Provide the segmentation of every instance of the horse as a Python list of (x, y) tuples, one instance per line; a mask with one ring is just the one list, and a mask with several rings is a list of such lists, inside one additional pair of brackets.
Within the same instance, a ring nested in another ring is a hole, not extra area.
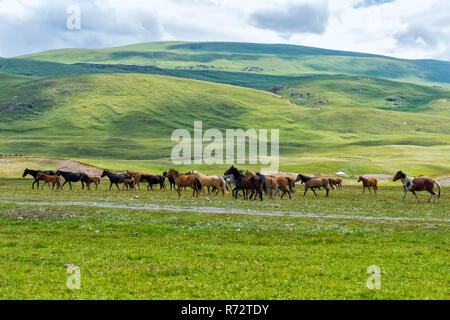
[(132, 177), (131, 179), (124, 179), (123, 181), (124, 185), (122, 189), (122, 191), (126, 188), (128, 190), (134, 190), (135, 188), (135, 181)]
[(223, 174), (226, 176), (231, 174), (234, 178), (237, 186), (233, 189), (232, 193), (234, 198), (237, 199), (239, 190), (242, 190), (244, 195), (244, 200), (247, 200), (248, 198), (246, 191), (251, 190), (252, 192), (250, 200), (256, 192), (262, 202), (263, 198), (262, 193), (263, 189), (266, 194), (267, 192), (267, 182), (264, 176), (260, 174), (252, 175), (249, 171), (247, 176), (245, 175), (233, 165)]
[(227, 190), (227, 188), (225, 180), (219, 175), (207, 175), (201, 174), (195, 171), (193, 171), (193, 175), (199, 179), (204, 189), (205, 188), (213, 188), (213, 190), (216, 190), (216, 194), (217, 196), (221, 190), (223, 195), (224, 195)]
[(337, 187), (335, 188), (341, 188), (342, 186), (343, 180), (339, 178), (332, 178), (329, 180), (331, 180), (333, 185)]
[[(88, 191), (89, 189), (90, 191), (90, 186), (93, 182), (95, 184), (96, 188), (97, 191), (98, 189), (98, 185), (100, 184), (101, 180), (99, 177), (95, 177), (93, 176), (91, 177), (84, 173), (82, 173), (81, 176), (81, 180), (86, 186)], [(84, 189), (84, 185), (82, 189), (83, 191)]]
[(305, 189), (304, 196), (305, 196), (308, 190), (311, 189), (315, 195), (316, 197), (317, 195), (315, 191), (316, 188), (321, 189), (319, 188), (324, 187), (326, 191), (326, 196), (329, 196), (329, 187), (328, 187), (331, 183), (331, 187), (333, 187), (331, 179), (321, 178), (314, 178), (305, 176), (301, 174), (299, 174), (296, 179), (295, 182), (301, 181), (302, 184), (305, 183)]
[(39, 173), (43, 173), (47, 175), (58, 175), (56, 171), (49, 171), (33, 170), (26, 168), (22, 176), (23, 178), (27, 176), (28, 175), (30, 175), (34, 178), (34, 182), (32, 184), (32, 188), (34, 191), (34, 185), (37, 184), (37, 188), (39, 189), (39, 179), (37, 179), (37, 174)]
[(120, 191), (120, 189), (118, 185), (120, 183), (124, 183), (124, 180), (131, 179), (133, 178), (128, 174), (119, 174), (113, 173), (107, 170), (104, 170), (101, 176), (101, 178), (102, 178), (106, 176), (109, 178), (110, 182), (110, 187), (109, 189), (110, 191), (114, 183), (119, 191)]
[(436, 194), (434, 191), (434, 186), (436, 185), (438, 189), (438, 194), (437, 198), (440, 198), (441, 192), (441, 186), (438, 181), (427, 178), (413, 178), (409, 177), (404, 173), (402, 171), (398, 171), (394, 177), (393, 181), (401, 180), (403, 184), (404, 188), (404, 193), (402, 199), (403, 202), (409, 190), (412, 194), (413, 193), (419, 203), (421, 202), (415, 192), (427, 191), (431, 194), (428, 200), (429, 203), (432, 197), (434, 197), (434, 204), (436, 201)]
[(167, 172), (163, 172), (163, 176), (167, 178), (169, 182), (170, 186), (170, 190), (176, 189), (176, 184), (174, 179), (171, 175), (171, 177), (168, 177), (168, 173)]
[(153, 185), (155, 184), (159, 184), (160, 186), (160, 190), (164, 190), (166, 189), (165, 182), (166, 177), (163, 175), (154, 175), (143, 174), (140, 178), (140, 182), (142, 182), (146, 181), (149, 185), (147, 186), (147, 190), (150, 189), (153, 191)]
[(137, 172), (131, 171), (127, 171), (127, 175), (128, 174), (134, 179), (135, 183), (138, 187), (139, 191), (140, 190), (140, 186), (139, 182), (141, 181), (141, 176), (144, 174)]
[(278, 194), (279, 190), (278, 185), (276, 181), (273, 177), (266, 176), (267, 186), (269, 197), (272, 199)]
[(82, 184), (82, 189), (84, 189), (84, 182), (82, 181), (81, 180), (81, 173), (77, 173), (67, 172), (59, 170), (57, 170), (57, 174), (64, 177), (65, 181), (62, 187), (67, 183), (69, 183), (70, 189), (71, 191), (72, 189), (71, 181), (72, 182), (77, 182), (81, 181)]
[(36, 177), (38, 180), (42, 180), (45, 182), (41, 190), (46, 186), (47, 184), (50, 190), (50, 183), (53, 183), (53, 187), (56, 183), (57, 187), (57, 190), (61, 189), (62, 191), (61, 181), (61, 177), (58, 175), (48, 175), (41, 172), (39, 172)]
[(278, 188), (282, 191), (281, 198), (282, 200), (286, 193), (288, 194), (290, 199), (292, 199), (291, 194), (295, 192), (294, 187), (294, 182), (291, 178), (280, 176), (278, 177), (273, 177), (273, 178), (277, 184)]
[(366, 187), (369, 189), (369, 193), (371, 193), (370, 189), (371, 187), (374, 189), (374, 193), (376, 194), (378, 189), (377, 184), (378, 182), (376, 178), (367, 178), (360, 176), (359, 175), (358, 183), (362, 181), (363, 185), (363, 195)]
[(189, 187), (193, 189), (193, 197), (198, 197), (201, 192), (203, 188), (203, 187), (199, 179), (193, 175), (183, 175), (174, 169), (171, 168), (168, 173), (167, 176), (169, 177), (173, 177), (177, 186), (177, 192), (180, 198), (181, 196), (181, 188), (185, 187)]

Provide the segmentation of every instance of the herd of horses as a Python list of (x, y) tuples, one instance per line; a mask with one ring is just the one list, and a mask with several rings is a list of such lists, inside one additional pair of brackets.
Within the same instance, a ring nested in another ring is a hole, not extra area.
[[(273, 199), (279, 194), (282, 200), (287, 194), (291, 200), (295, 189), (295, 185), (298, 181), (305, 185), (304, 197), (310, 189), (317, 197), (316, 190), (324, 189), (328, 197), (330, 189), (334, 190), (342, 187), (343, 180), (339, 178), (328, 178), (314, 177), (298, 174), (295, 179), (285, 176), (271, 176), (253, 172), (248, 170), (245, 173), (232, 165), (224, 174), (214, 175), (206, 175), (193, 171), (185, 173), (180, 173), (172, 168), (161, 175), (131, 171), (124, 173), (115, 173), (104, 169), (101, 176), (90, 176), (85, 173), (75, 173), (58, 170), (54, 171), (48, 171), (25, 169), (22, 178), (31, 175), (34, 179), (32, 189), (36, 185), (38, 190), (40, 182), (44, 182), (42, 189), (46, 186), (53, 189), (62, 190), (67, 183), (72, 191), (72, 183), (81, 182), (83, 191), (85, 187), (89, 190), (92, 183), (98, 189), (101, 179), (107, 177), (110, 183), (109, 191), (115, 186), (120, 190), (119, 185), (123, 185), (122, 190), (129, 190), (140, 189), (140, 183), (147, 183), (147, 189), (152, 191), (154, 186), (159, 186), (159, 190), (166, 190), (166, 179), (170, 185), (170, 190), (175, 190), (180, 198), (182, 190), (193, 189), (193, 197), (197, 197), (206, 190), (210, 193), (221, 194), (232, 193), (233, 198), (238, 199), (241, 191), (244, 200), (263, 200), (264, 194)], [(394, 177), (393, 182), (401, 180), (404, 188), (403, 201), (410, 191), (419, 202), (416, 192), (428, 191), (430, 195), (428, 202), (434, 197), (434, 203), (441, 194), (441, 186), (438, 181), (427, 178), (415, 178), (409, 177), (399, 170)], [(371, 194), (371, 187), (376, 195), (378, 188), (378, 182), (376, 178), (366, 178), (360, 175), (357, 183), (362, 182), (364, 194), (366, 187)], [(435, 185), (438, 189), (438, 196), (434, 191)]]

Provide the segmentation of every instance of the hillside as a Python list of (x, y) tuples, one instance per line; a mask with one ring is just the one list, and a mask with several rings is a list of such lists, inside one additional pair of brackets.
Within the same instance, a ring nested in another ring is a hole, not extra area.
[[(449, 95), (449, 91), (375, 79), (359, 79), (350, 77), (336, 80), (341, 86), (343, 94), (333, 89), (333, 80), (327, 77), (305, 82), (312, 94), (322, 95), (332, 101), (315, 108), (307, 104), (298, 105), (272, 93), (239, 87), (164, 76), (129, 74), (102, 74), (44, 78), (22, 77), (0, 74), (0, 137), (2, 141), (0, 154), (23, 154), (88, 159), (90, 163), (125, 163), (120, 160), (149, 161), (149, 167), (167, 165), (173, 145), (170, 140), (172, 130), (180, 128), (192, 129), (194, 120), (202, 120), (205, 128), (271, 128), (280, 129), (282, 170), (317, 172), (335, 172), (341, 168), (350, 173), (389, 173), (400, 166), (419, 173), (449, 172), (448, 158), (450, 154), (450, 115), (446, 112), (423, 112), (420, 106), (429, 101), (433, 107)], [(383, 98), (396, 97), (399, 92), (412, 107), (399, 112), (394, 107), (383, 104)], [(351, 94), (356, 82), (365, 94), (364, 100), (360, 102)], [(288, 87), (302, 88), (302, 82), (287, 83)], [(365, 105), (372, 100), (381, 102), (369, 108)]]
[[(232, 72), (243, 74), (297, 77), (312, 74), (341, 74), (370, 76), (422, 84), (437, 84), (447, 86), (450, 82), (450, 62), (431, 60), (405, 60), (369, 54), (331, 50), (291, 45), (213, 42), (155, 42), (121, 47), (91, 50), (87, 49), (67, 49), (55, 50), (19, 57), (10, 61), (6, 58), (0, 61), (0, 71), (4, 72), (26, 74), (30, 64), (49, 62), (61, 64), (56, 68), (58, 75), (67, 75), (79, 73), (92, 73), (91, 66), (82, 66), (73, 64), (126, 65), (134, 65), (134, 72), (171, 75), (199, 79), (198, 73), (208, 74), (209, 79), (201, 79), (213, 81), (217, 78), (222, 82), (233, 84), (232, 81), (225, 82), (227, 73)], [(150, 70), (144, 66), (156, 67), (165, 71)], [(46, 66), (34, 67), (43, 70)], [(16, 66), (8, 66), (9, 62)]]

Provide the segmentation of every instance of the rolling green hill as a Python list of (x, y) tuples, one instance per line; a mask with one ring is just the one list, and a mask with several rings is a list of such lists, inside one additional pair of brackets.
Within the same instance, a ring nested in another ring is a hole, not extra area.
[[(269, 92), (201, 81), (154, 75), (130, 74), (99, 74), (44, 78), (38, 78), (0, 74), (0, 153), (51, 156), (85, 159), (94, 164), (106, 165), (123, 160), (146, 161), (149, 168), (170, 165), (169, 157), (173, 144), (170, 140), (172, 130), (180, 128), (192, 129), (194, 120), (204, 120), (204, 130), (211, 128), (280, 128), (281, 170), (288, 170), (333, 173), (341, 169), (351, 173), (388, 173), (400, 167), (413, 173), (440, 173), (449, 171), (450, 139), (450, 117), (447, 104), (443, 102), (450, 95), (450, 91), (371, 78), (323, 76), (308, 80), (290, 82), (276, 87), (284, 98)], [(317, 106), (297, 101), (297, 95), (306, 91), (312, 96), (307, 99), (331, 100)], [(402, 104), (398, 106), (383, 99), (398, 98)], [(294, 99), (286, 93), (294, 88)], [(424, 106), (428, 106), (434, 111), (425, 113)]]
[[(67, 75), (83, 73), (118, 72), (150, 73), (184, 77), (261, 88), (262, 84), (258, 83), (252, 86), (251, 81), (239, 81), (239, 77), (228, 73), (238, 73), (244, 78), (251, 74), (256, 82), (264, 76), (273, 76), (296, 77), (312, 74), (339, 74), (371, 76), (422, 84), (437, 84), (448, 87), (450, 83), (450, 62), (430, 60), (404, 60), (382, 56), (290, 45), (213, 42), (155, 42), (121, 47), (91, 50), (87, 49), (67, 49), (55, 50), (9, 59), (0, 59), (0, 71), (19, 74), (44, 76)], [(134, 66), (128, 70), (123, 66), (119, 68), (103, 65), (118, 65)], [(289, 81), (281, 79), (282, 81), (272, 82), (268, 85)], [(51, 66), (47, 63), (58, 63)], [(104, 66), (92, 66), (92, 64), (102, 65)], [(227, 75), (233, 78), (228, 80)], [(30, 73), (30, 69), (36, 70)]]

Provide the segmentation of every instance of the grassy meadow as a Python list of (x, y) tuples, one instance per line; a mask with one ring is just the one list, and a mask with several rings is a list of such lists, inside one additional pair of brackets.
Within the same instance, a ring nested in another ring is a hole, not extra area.
[[(72, 191), (30, 191), (30, 179), (1, 179), (0, 184), (0, 253), (3, 263), (0, 267), (0, 298), (5, 299), (329, 299), (448, 299), (448, 225), (448, 207), (450, 200), (446, 190), (437, 204), (416, 204), (410, 196), (404, 204), (400, 200), (402, 187), (383, 187), (377, 196), (361, 193), (361, 187), (345, 186), (326, 199), (321, 192), (317, 198), (310, 194), (303, 198), (300, 185), (292, 200), (266, 200), (262, 202), (235, 200), (229, 195), (224, 196), (204, 195), (194, 200), (189, 192), (185, 192), (180, 200), (173, 191), (108, 191), (108, 183), (102, 183), (98, 191), (82, 191), (78, 183)], [(75, 264), (81, 269), (81, 289), (73, 291), (66, 288), (66, 264)], [(370, 290), (366, 287), (367, 269), (372, 264), (382, 269), (380, 290)], [(204, 207), (255, 211), (251, 214), (197, 213), (195, 209)], [(320, 213), (320, 218), (290, 216), (287, 212)], [(106, 203), (130, 205), (136, 209), (100, 207)], [(145, 204), (162, 205), (161, 209), (147, 210), (141, 209)], [(63, 202), (95, 203), (98, 207), (81, 206)], [(392, 220), (396, 217), (419, 219), (415, 220)], [(177, 207), (176, 211), (165, 209), (167, 205)], [(276, 212), (281, 216), (260, 215)], [(47, 207), (42, 201), (56, 204)]]

